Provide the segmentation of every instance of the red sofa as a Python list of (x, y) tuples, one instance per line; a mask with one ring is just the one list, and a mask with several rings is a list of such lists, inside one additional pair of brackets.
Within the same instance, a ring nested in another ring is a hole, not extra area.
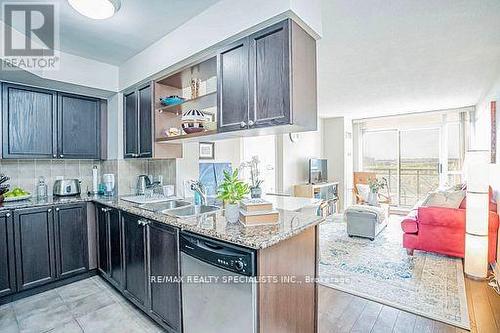
[[(403, 237), (403, 247), (406, 248), (408, 253), (412, 256), (414, 250), (420, 250), (432, 252), (463, 258), (465, 249), (466, 198), (464, 199), (458, 209), (437, 207), (418, 207), (417, 211), (413, 211), (402, 221), (401, 226), (404, 232)], [(497, 236), (499, 225), (499, 218), (497, 211), (496, 203), (491, 201), (492, 193), (490, 190), (489, 234), (489, 251), (488, 258), (490, 263), (495, 261), (496, 257), (497, 243)]]

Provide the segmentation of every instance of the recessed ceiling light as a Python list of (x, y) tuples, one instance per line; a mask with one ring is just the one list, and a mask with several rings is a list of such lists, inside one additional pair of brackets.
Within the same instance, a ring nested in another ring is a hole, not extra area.
[(68, 0), (69, 4), (78, 12), (83, 15), (90, 18), (100, 20), (109, 18), (113, 16), (120, 8), (121, 3), (120, 0)]

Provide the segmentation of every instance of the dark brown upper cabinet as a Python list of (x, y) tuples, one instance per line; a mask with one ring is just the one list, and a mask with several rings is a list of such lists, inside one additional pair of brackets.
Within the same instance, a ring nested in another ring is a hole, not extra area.
[(153, 107), (152, 96), (152, 90), (151, 83), (130, 93), (124, 95), (124, 158), (151, 158), (153, 155), (152, 151), (153, 139), (153, 130), (152, 111)]
[(57, 99), (56, 93), (52, 91), (22, 86), (7, 84), (3, 84), (2, 95), (3, 158), (53, 158), (57, 157), (57, 143), (54, 134), (57, 125), (56, 121)]
[(219, 114), (218, 121), (218, 125), (219, 131), (232, 131), (247, 127), (249, 116), (249, 82), (248, 59), (249, 45), (247, 37), (230, 45), (221, 51), (218, 56), (218, 110)]
[(99, 159), (100, 155), (100, 101), (96, 99), (72, 95), (64, 93), (58, 93), (58, 100), (58, 158), (65, 158), (92, 159)]
[[(220, 51), (218, 57), (218, 80), (219, 84), (218, 127), (219, 132), (234, 131), (243, 129), (264, 128), (270, 128), (269, 134), (284, 132), (317, 130), (316, 50), (316, 41), (291, 19), (287, 19), (242, 39)], [(280, 130), (275, 126), (281, 126)]]
[(2, 156), (6, 159), (39, 159), (65, 158), (74, 159), (99, 159), (103, 157), (100, 141), (106, 139), (101, 129), (105, 127), (104, 117), (103, 102), (98, 99), (74, 95), (25, 86), (3, 83), (2, 88), (2, 151)]

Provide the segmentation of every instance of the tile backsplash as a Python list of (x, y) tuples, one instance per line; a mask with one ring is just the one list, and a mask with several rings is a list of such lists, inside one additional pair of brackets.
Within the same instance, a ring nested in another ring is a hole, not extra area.
[(114, 173), (116, 177), (118, 193), (119, 195), (134, 193), (135, 189), (137, 176), (141, 174), (156, 175), (162, 175), (164, 184), (175, 184), (176, 179), (175, 160), (111, 160), (103, 161), (81, 160), (0, 160), (0, 171), (10, 177), (9, 184), (13, 187), (18, 186), (32, 193), (36, 193), (35, 189), (38, 182), (39, 177), (45, 177), (49, 188), (49, 195), (52, 194), (52, 189), (54, 181), (60, 176), (66, 179), (73, 178), (81, 179), (81, 188), (83, 194), (92, 189), (92, 169), (94, 165), (98, 166), (100, 176), (105, 173)]

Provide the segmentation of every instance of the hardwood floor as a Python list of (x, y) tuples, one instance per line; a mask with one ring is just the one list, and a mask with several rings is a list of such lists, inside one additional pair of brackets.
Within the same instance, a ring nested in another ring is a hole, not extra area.
[[(324, 286), (319, 285), (318, 290), (318, 333), (359, 332), (386, 333), (391, 332), (412, 333), (436, 332), (451, 333), (463, 333), (468, 331), (430, 319), (416, 315)], [(482, 282), (466, 279), (466, 289), (471, 329), (472, 333), (500, 333), (500, 296), (495, 293), (492, 288), (488, 287), (486, 282)]]

